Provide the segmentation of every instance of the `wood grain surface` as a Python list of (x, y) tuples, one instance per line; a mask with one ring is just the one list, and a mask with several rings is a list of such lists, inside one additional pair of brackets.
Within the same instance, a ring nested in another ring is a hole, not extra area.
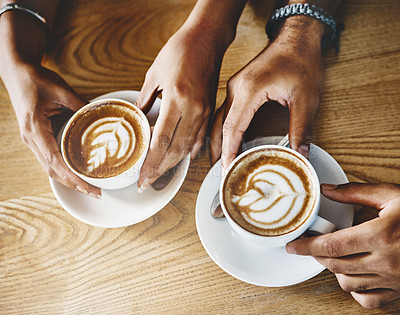
[[(341, 290), (334, 275), (327, 271), (301, 284), (283, 288), (263, 288), (241, 282), (221, 270), (209, 257), (202, 246), (197, 233), (195, 221), (195, 206), (198, 190), (209, 168), (209, 145), (205, 146), (190, 168), (188, 175), (180, 191), (162, 211), (141, 223), (124, 228), (106, 229), (87, 225), (70, 216), (58, 203), (50, 189), (48, 178), (31, 152), (21, 143), (17, 122), (5, 88), (0, 83), (0, 314), (310, 314), (400, 314), (400, 301), (394, 301), (378, 310), (368, 311), (359, 306), (348, 293)], [(347, 25), (342, 35), (340, 54), (329, 51), (325, 53), (326, 78), (320, 106), (315, 119), (313, 141), (332, 155), (343, 168), (351, 181), (400, 183), (400, 1), (345, 0), (336, 16)], [(58, 16), (52, 47), (45, 61), (46, 65), (61, 74), (76, 91), (88, 99), (112, 91), (129, 89), (140, 90), (146, 72), (158, 52), (168, 39), (182, 24), (195, 4), (195, 0), (115, 0), (74, 0), (64, 1)], [(247, 5), (239, 23), (236, 39), (227, 52), (222, 67), (217, 98), (218, 106), (224, 101), (227, 80), (257, 54), (268, 42), (263, 28), (274, 4), (258, 0)], [(273, 103), (263, 106), (252, 123), (246, 139), (259, 135), (282, 135), (287, 131), (288, 111)], [(354, 223), (358, 223), (377, 214), (360, 208)]]

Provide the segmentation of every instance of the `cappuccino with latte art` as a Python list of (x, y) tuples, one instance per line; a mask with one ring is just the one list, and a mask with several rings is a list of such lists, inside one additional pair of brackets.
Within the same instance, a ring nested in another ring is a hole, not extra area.
[(76, 112), (66, 125), (62, 135), (61, 148), (63, 158), (69, 168), (77, 175), (92, 185), (106, 189), (120, 189), (131, 185), (138, 180), (141, 168), (148, 150), (150, 139), (150, 128), (148, 120), (141, 110), (127, 101), (116, 99), (106, 99), (95, 101), (86, 105)]
[(256, 150), (235, 161), (233, 166), (228, 169), (223, 186), (223, 205), (231, 219), (244, 229), (254, 234), (265, 236), (278, 236), (293, 232), (306, 222), (315, 208), (317, 199), (316, 195), (319, 190), (308, 166), (305, 162), (293, 153), (284, 148), (275, 147)]
[(119, 174), (130, 168), (139, 158), (144, 152), (146, 145), (146, 140), (144, 132), (144, 127), (138, 111), (135, 107), (121, 102), (113, 101), (107, 101), (94, 106), (83, 113), (76, 119), (70, 127), (65, 137), (64, 145), (67, 158), (71, 165), (79, 172), (89, 177), (102, 178), (111, 177)]

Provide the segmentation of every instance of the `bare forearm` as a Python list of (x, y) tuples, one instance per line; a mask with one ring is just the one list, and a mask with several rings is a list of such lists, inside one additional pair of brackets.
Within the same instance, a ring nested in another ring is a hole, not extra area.
[(247, 0), (199, 0), (195, 6), (183, 27), (188, 27), (203, 34), (203, 36), (209, 36), (218, 43), (227, 46), (234, 40), (238, 21), (245, 5), (246, 5)]
[[(2, 44), (0, 47), (0, 75), (3, 80), (7, 81), (8, 77), (13, 75), (13, 71), (9, 70), (25, 65), (36, 65), (41, 63), (47, 44), (47, 38), (46, 27), (50, 31), (54, 22), (59, 1), (57, 0), (33, 0), (29, 2), (29, 6), (40, 12), (47, 20), (47, 27), (43, 23), (33, 16), (25, 12), (17, 11), (6, 11), (0, 18), (0, 38), (2, 38)], [(1, 7), (7, 4), (18, 2), (18, 1), (0, 0)]]

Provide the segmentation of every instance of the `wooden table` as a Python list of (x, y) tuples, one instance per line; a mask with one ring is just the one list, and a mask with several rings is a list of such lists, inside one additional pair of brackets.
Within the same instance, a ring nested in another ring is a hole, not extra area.
[[(308, 313), (333, 314), (400, 314), (400, 301), (395, 301), (379, 310), (367, 311), (360, 307), (349, 294), (341, 290), (334, 275), (327, 271), (301, 284), (283, 288), (265, 288), (246, 284), (225, 273), (210, 259), (200, 242), (195, 223), (195, 206), (198, 190), (210, 166), (208, 146), (202, 150), (200, 156), (195, 160), (181, 189), (172, 201), (156, 215), (136, 225), (123, 228), (107, 229), (89, 226), (71, 217), (57, 202), (49, 186), (48, 178), (31, 152), (21, 142), (17, 123), (6, 90), (0, 86), (0, 314), (11, 314), (279, 314)], [(325, 54), (326, 79), (321, 102), (314, 124), (314, 141), (332, 155), (341, 165), (351, 180), (373, 182), (400, 182), (400, 18), (400, 1), (349, 0), (344, 2), (338, 15), (347, 26), (341, 37), (341, 50), (339, 54), (330, 51)], [(129, 89), (140, 90), (146, 72), (159, 50), (184, 21), (194, 5), (194, 0), (129, 0), (106, 1), (75, 0), (65, 2), (57, 22), (54, 46), (45, 63), (57, 71), (81, 94), (88, 99), (110, 91)], [(267, 42), (264, 26), (273, 6), (260, 0), (249, 2), (241, 18), (236, 39), (224, 58), (218, 91), (217, 104), (221, 104), (225, 95), (227, 80), (261, 50)], [(262, 135), (283, 135), (287, 130), (288, 112), (281, 107), (272, 105), (262, 108), (254, 124)], [(367, 217), (357, 212), (356, 224)]]

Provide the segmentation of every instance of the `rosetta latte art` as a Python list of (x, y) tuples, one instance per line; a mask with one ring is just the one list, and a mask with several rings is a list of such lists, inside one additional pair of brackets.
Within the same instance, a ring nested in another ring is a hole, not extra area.
[(115, 166), (119, 166), (127, 161), (135, 149), (135, 133), (133, 127), (124, 118), (110, 117), (106, 117), (93, 122), (85, 131), (81, 139), (81, 146), (89, 149), (87, 164), (87, 171), (90, 172), (106, 164), (111, 164)]
[(272, 230), (281, 228), (291, 224), (304, 210), (304, 206), (307, 202), (309, 197), (301, 179), (296, 173), (282, 165), (263, 165), (258, 168), (247, 177), (245, 189), (245, 193), (240, 196), (232, 195), (232, 202), (237, 205), (240, 210), (242, 217), (250, 224), (259, 228)]

